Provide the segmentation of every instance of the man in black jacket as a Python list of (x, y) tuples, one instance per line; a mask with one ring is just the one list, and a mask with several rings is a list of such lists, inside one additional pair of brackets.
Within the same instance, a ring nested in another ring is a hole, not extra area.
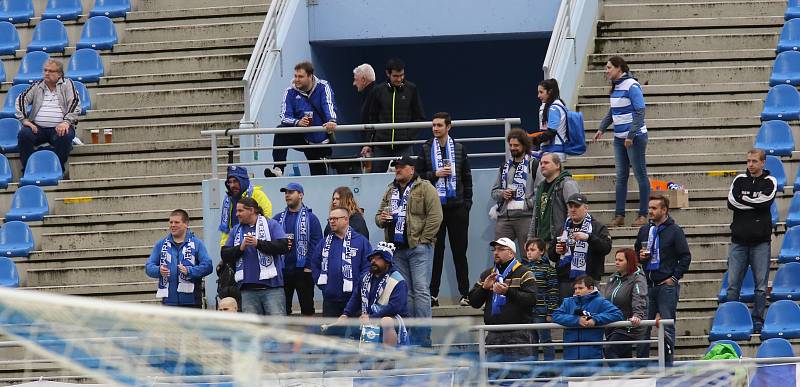
[(732, 241), (728, 258), (728, 276), (727, 301), (738, 301), (743, 280), (748, 266), (752, 267), (755, 285), (755, 297), (752, 315), (754, 331), (758, 334), (763, 326), (770, 261), (771, 221), (770, 208), (774, 200), (777, 188), (777, 180), (765, 169), (766, 153), (760, 149), (752, 149), (747, 154), (747, 173), (737, 175), (731, 185), (728, 197), (728, 208), (733, 211), (733, 219), (730, 226)]
[(587, 275), (593, 278), (598, 284), (604, 272), (605, 256), (611, 251), (612, 243), (607, 226), (599, 222), (588, 213), (588, 200), (586, 196), (580, 193), (574, 193), (567, 199), (567, 218), (564, 223), (563, 231), (554, 245), (554, 254), (550, 254), (550, 259), (555, 263), (559, 281), (559, 294), (562, 300), (572, 296), (572, 289), (573, 281), (582, 275)]
[[(650, 223), (640, 228), (634, 246), (635, 251), (639, 254), (640, 260), (643, 266), (648, 285), (648, 303), (647, 320), (653, 320), (658, 313), (661, 319), (676, 319), (677, 304), (679, 297), (679, 281), (688, 270), (691, 260), (691, 255), (685, 235), (682, 229), (668, 214), (669, 200), (662, 196), (651, 196), (648, 205), (648, 212)], [(665, 356), (667, 365), (671, 366), (674, 353), (675, 333), (675, 326), (665, 326)], [(642, 358), (649, 357), (649, 344), (642, 344), (638, 346), (637, 357)], [(650, 338), (651, 327), (646, 327), (645, 337)]]
[[(533, 307), (536, 303), (536, 289), (534, 275), (525, 266), (515, 259), (516, 249), (515, 243), (507, 238), (501, 238), (490, 243), (494, 251), (494, 266), (481, 273), (480, 278), (469, 294), (469, 304), (476, 309), (484, 306), (484, 324), (489, 325), (516, 324), (525, 324), (530, 322)], [(493, 331), (488, 333), (486, 337), (486, 345), (530, 344), (530, 332), (526, 330), (514, 330), (510, 331)], [(503, 356), (502, 360), (512, 360), (530, 356), (532, 352), (529, 347), (490, 349), (491, 354)]]
[[(368, 123), (395, 123), (424, 121), (425, 117), (421, 102), (416, 85), (409, 81), (405, 80), (405, 64), (399, 59), (390, 59), (386, 66), (386, 74), (389, 82), (375, 86), (368, 97), (369, 103)], [(366, 146), (362, 148), (362, 156), (371, 152), (374, 157), (399, 157), (405, 155), (413, 155), (413, 145), (403, 145), (393, 144), (397, 141), (407, 141), (416, 139), (420, 129), (393, 129), (373, 131), (367, 135), (370, 142), (391, 142), (391, 145), (381, 145), (372, 147)], [(386, 172), (388, 168), (388, 161), (373, 161), (372, 166), (372, 172)]]
[(369, 105), (371, 102), (370, 98), (373, 87), (374, 88), (376, 79), (375, 72), (372, 66), (366, 62), (353, 69), (353, 85), (362, 98), (362, 102), (360, 112), (360, 123), (364, 124), (369, 123)]
[(442, 204), (443, 220), (438, 231), (434, 253), (433, 269), (430, 287), (432, 302), (432, 306), (438, 306), (438, 298), (443, 264), (445, 245), (445, 234), (449, 234), (449, 240), (456, 272), (461, 306), (468, 306), (469, 279), (468, 263), (466, 254), (468, 243), (469, 212), (472, 205), (472, 179), (470, 166), (463, 145), (454, 141), (449, 135), (451, 127), (451, 116), (445, 112), (434, 113), (432, 124), (433, 137), (423, 145), (423, 157), (416, 172), (423, 178), (429, 180), (436, 189)]

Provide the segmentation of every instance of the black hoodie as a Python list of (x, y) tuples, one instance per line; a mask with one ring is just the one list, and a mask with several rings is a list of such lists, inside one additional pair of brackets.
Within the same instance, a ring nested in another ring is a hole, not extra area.
[(770, 208), (774, 200), (777, 188), (777, 180), (765, 169), (762, 174), (757, 177), (753, 176), (748, 172), (738, 175), (732, 182), (728, 196), (728, 208), (733, 210), (733, 219), (730, 226), (732, 243), (751, 246), (771, 241), (771, 215)]

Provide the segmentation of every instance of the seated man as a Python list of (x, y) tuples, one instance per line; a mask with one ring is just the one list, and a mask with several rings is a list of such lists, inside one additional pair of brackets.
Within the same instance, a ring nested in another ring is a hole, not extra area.
[[(15, 115), (23, 126), (18, 135), (19, 150), (23, 171), (30, 156), (34, 151), (34, 147), (41, 144), (49, 143), (58, 157), (64, 172), (72, 146), (77, 118), (81, 111), (81, 106), (78, 94), (71, 79), (64, 77), (63, 65), (57, 61), (51, 59), (45, 62), (43, 80), (35, 82), (17, 98), (15, 105), (16, 111)], [(26, 108), (30, 105), (30, 111)]]
[(392, 267), (394, 245), (390, 243), (380, 242), (377, 247), (368, 257), (370, 261), (370, 268), (359, 280), (354, 288), (359, 290), (353, 292), (347, 306), (336, 324), (345, 324), (348, 317), (359, 316), (359, 320), (362, 325), (370, 325), (370, 319), (380, 319), (381, 336), (383, 344), (392, 346), (408, 344), (409, 340), (408, 334), (402, 319), (408, 315), (407, 307), (408, 289), (406, 282), (400, 273)]
[[(603, 341), (604, 330), (596, 327), (625, 319), (622, 313), (615, 305), (601, 296), (595, 286), (595, 281), (592, 277), (584, 275), (577, 277), (573, 283), (574, 296), (565, 298), (560, 306), (553, 314), (553, 322), (563, 326), (577, 329), (565, 329), (564, 338), (564, 343), (587, 342), (598, 342)], [(572, 346), (564, 347), (564, 360), (603, 359), (603, 350), (601, 345), (588, 345), (586, 346)]]

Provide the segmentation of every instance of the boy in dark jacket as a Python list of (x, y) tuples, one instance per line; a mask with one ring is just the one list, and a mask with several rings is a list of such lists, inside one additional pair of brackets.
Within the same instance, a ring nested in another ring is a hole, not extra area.
[[(534, 276), (524, 265), (515, 259), (516, 249), (515, 243), (507, 238), (501, 238), (490, 243), (494, 250), (494, 266), (481, 273), (480, 278), (469, 294), (469, 302), (472, 307), (477, 308), (484, 307), (484, 323), (488, 325), (509, 324), (524, 324), (530, 322), (532, 309), (536, 303), (536, 288)], [(527, 330), (499, 331), (489, 332), (486, 337), (486, 345), (530, 344), (530, 336)], [(490, 353), (499, 356), (501, 360), (512, 360), (530, 356), (530, 348), (522, 347), (520, 348), (509, 348), (491, 349)]]
[[(564, 334), (564, 343), (589, 342), (598, 342), (603, 341), (604, 329), (596, 327), (623, 320), (622, 312), (609, 301), (602, 297), (595, 287), (595, 282), (590, 276), (580, 276), (574, 280), (574, 296), (564, 299), (561, 305), (553, 314), (553, 321), (566, 327), (580, 329), (565, 329)], [(585, 346), (568, 346), (564, 348), (564, 360), (603, 359), (603, 347), (599, 345), (587, 345)]]
[[(533, 309), (532, 323), (541, 323), (552, 322), (552, 313), (557, 309), (559, 300), (559, 281), (555, 269), (549, 262), (547, 258), (544, 254), (545, 250), (545, 242), (538, 238), (534, 238), (527, 241), (525, 245), (526, 253), (526, 259), (525, 264), (533, 274), (536, 282), (537, 298), (536, 304)], [(550, 329), (541, 329), (531, 331), (532, 343), (552, 343), (551, 334)], [(554, 347), (542, 347), (544, 360), (554, 360)], [(538, 350), (533, 348), (534, 355), (538, 360)]]
[[(648, 305), (647, 320), (653, 320), (658, 313), (661, 319), (676, 319), (677, 304), (679, 296), (679, 281), (688, 270), (691, 260), (691, 255), (685, 235), (682, 229), (668, 214), (669, 200), (662, 196), (651, 196), (648, 206), (648, 213), (650, 220), (650, 224), (642, 226), (639, 231), (634, 247), (643, 266), (648, 286)], [(674, 353), (675, 333), (675, 325), (667, 325), (665, 329), (665, 357), (667, 365), (671, 366)], [(639, 344), (636, 357), (643, 358), (649, 357), (649, 344)], [(645, 339), (650, 337), (651, 327), (646, 327), (645, 332)]]

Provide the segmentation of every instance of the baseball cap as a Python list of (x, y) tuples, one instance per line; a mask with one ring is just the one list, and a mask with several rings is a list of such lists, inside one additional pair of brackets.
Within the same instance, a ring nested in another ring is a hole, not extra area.
[(280, 192), (295, 191), (302, 193), (304, 193), (304, 190), (302, 186), (298, 183), (291, 182), (287, 186), (280, 189)]
[(586, 196), (583, 194), (579, 193), (575, 193), (568, 198), (567, 203), (573, 203), (581, 205), (585, 205), (588, 204), (588, 200)]
[(503, 237), (504, 238), (500, 238), (495, 241), (490, 242), (490, 246), (494, 247), (498, 245), (510, 248), (515, 254), (516, 252), (516, 246), (514, 242), (511, 239)]
[(400, 158), (392, 162), (392, 166), (416, 166), (416, 160), (407, 155), (405, 155)]

